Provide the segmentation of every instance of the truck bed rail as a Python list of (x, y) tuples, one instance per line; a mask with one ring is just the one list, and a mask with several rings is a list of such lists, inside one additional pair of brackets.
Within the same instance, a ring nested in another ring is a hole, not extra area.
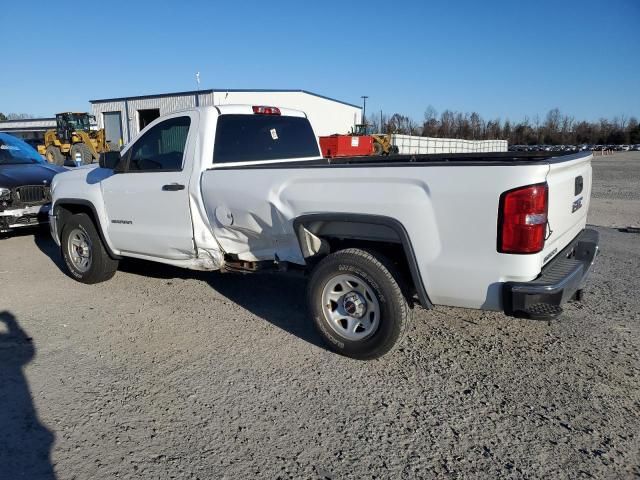
[(546, 161), (551, 158), (560, 157), (567, 157), (572, 155), (581, 156), (591, 154), (589, 152), (487, 152), (485, 153), (448, 153), (374, 156), (343, 157), (327, 158), (328, 164), (344, 164), (365, 163), (369, 164), (386, 163), (415, 163), (448, 162), (470, 163), (481, 162), (525, 162), (530, 163), (538, 161)]

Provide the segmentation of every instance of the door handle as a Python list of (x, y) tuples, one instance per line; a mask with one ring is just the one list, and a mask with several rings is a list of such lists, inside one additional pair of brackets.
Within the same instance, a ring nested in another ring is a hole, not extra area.
[(172, 183), (172, 184), (163, 185), (162, 190), (165, 191), (177, 191), (182, 190), (186, 187), (184, 185), (176, 183)]

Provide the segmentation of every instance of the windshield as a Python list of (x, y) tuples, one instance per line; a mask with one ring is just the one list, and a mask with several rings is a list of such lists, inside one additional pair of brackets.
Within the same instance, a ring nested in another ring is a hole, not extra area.
[(90, 121), (89, 116), (85, 115), (70, 115), (67, 119), (69, 126), (74, 130), (90, 130)]
[(9, 164), (21, 164), (44, 163), (45, 162), (41, 155), (32, 147), (25, 142), (11, 135), (4, 133), (0, 133), (0, 165)]
[(359, 124), (358, 124), (354, 126), (353, 133), (356, 135), (370, 135), (374, 133), (375, 133), (374, 130), (371, 125)]

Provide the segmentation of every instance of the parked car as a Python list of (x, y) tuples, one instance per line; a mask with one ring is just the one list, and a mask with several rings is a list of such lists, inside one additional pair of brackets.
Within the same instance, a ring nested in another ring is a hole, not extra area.
[(11, 135), (4, 133), (0, 133), (0, 232), (7, 232), (13, 229), (26, 226), (31, 226), (47, 222), (50, 203), (50, 186), (53, 176), (67, 169), (48, 164), (35, 149), (23, 141)]
[(37, 146), (41, 144), (42, 144), (42, 142), (38, 140), (34, 139), (22, 139), (22, 140), (33, 148), (37, 150)]
[(316, 329), (332, 350), (359, 359), (375, 358), (389, 351), (401, 339), (411, 318), (410, 305), (417, 301), (426, 308), (443, 305), (503, 311), (509, 315), (543, 319), (559, 316), (562, 303), (579, 296), (598, 247), (598, 232), (585, 228), (591, 192), (591, 154), (495, 153), (322, 158), (314, 131), (304, 113), (275, 107), (222, 105), (196, 108), (154, 120), (121, 152), (103, 154), (98, 167), (89, 164), (55, 176), (49, 226), (71, 276), (83, 283), (98, 283), (112, 278), (121, 259), (129, 256), (192, 269), (248, 273), (298, 271), (309, 275), (307, 301)]

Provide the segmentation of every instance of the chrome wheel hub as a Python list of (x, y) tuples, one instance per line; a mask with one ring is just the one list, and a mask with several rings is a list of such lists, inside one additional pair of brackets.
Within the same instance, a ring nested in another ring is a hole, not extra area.
[(367, 305), (366, 304), (366, 300), (358, 292), (352, 291), (345, 295), (344, 296), (342, 301), (345, 312), (352, 317), (357, 318), (362, 318), (366, 312)]
[(372, 288), (366, 281), (355, 275), (349, 274), (341, 274), (333, 277), (327, 281), (322, 291), (323, 313), (325, 318), (335, 333), (348, 340), (355, 341), (364, 339), (376, 331), (380, 321), (380, 306)]
[(79, 271), (83, 273), (88, 271), (91, 265), (92, 259), (91, 253), (92, 249), (91, 241), (85, 231), (79, 228), (75, 228), (70, 234), (68, 238), (67, 247), (68, 257), (75, 268)]

